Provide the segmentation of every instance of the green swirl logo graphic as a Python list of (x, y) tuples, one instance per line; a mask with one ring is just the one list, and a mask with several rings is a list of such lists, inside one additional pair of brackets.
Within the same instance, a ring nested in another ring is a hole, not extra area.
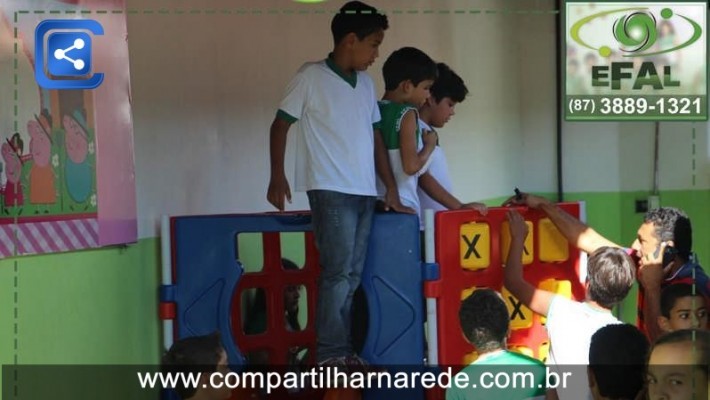
[(633, 52), (641, 52), (651, 47), (656, 41), (658, 35), (656, 29), (656, 19), (651, 13), (635, 12), (615, 20), (613, 30), (614, 36), (619, 43), (627, 47), (637, 47), (626, 51)]
[[(606, 45), (596, 48), (585, 42), (580, 36), (580, 30), (583, 26), (600, 17), (611, 14), (626, 13), (623, 17), (616, 19), (612, 28), (614, 37), (620, 45), (619, 49), (624, 52), (623, 57), (639, 57), (656, 55), (676, 51), (691, 45), (702, 36), (702, 28), (697, 22), (682, 15), (676, 15), (691, 25), (693, 29), (693, 35), (685, 42), (669, 49), (661, 49), (657, 51), (644, 52), (651, 49), (658, 39), (657, 18), (645, 7), (633, 7), (606, 11), (593, 14), (579, 20), (571, 27), (570, 35), (573, 40), (580, 45), (596, 51), (603, 57), (609, 57), (612, 53), (612, 49)], [(675, 16), (671, 8), (663, 8), (660, 13), (662, 19), (667, 20)]]

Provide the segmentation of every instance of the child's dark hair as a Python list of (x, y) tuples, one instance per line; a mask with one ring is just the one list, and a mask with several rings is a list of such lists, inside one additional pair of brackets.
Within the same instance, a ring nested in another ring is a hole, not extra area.
[(354, 33), (360, 41), (369, 35), (381, 30), (384, 31), (388, 29), (388, 20), (386, 16), (378, 12), (375, 8), (363, 3), (359, 1), (351, 1), (342, 6), (338, 14), (336, 14), (331, 23), (331, 30), (335, 45), (338, 45), (345, 36), (350, 33)]
[(444, 63), (437, 63), (438, 76), (430, 90), (431, 95), (433, 96), (437, 103), (447, 97), (458, 104), (463, 101), (468, 93), (468, 90), (464, 83), (463, 79)]
[(427, 79), (436, 80), (438, 76), (437, 65), (429, 56), (420, 50), (412, 47), (404, 47), (395, 51), (388, 57), (383, 66), (383, 75), (385, 83), (385, 90), (393, 90), (397, 88), (401, 82), (409, 80), (415, 85)]
[(710, 373), (710, 331), (699, 329), (684, 329), (671, 332), (663, 335), (656, 340), (649, 352), (649, 358), (654, 349), (659, 346), (665, 344), (690, 342), (693, 346), (693, 353), (695, 357), (694, 365), (706, 373)]
[(695, 296), (703, 298), (702, 293), (693, 285), (685, 283), (675, 283), (677, 284), (672, 284), (663, 289), (661, 293), (660, 306), (661, 315), (667, 318), (671, 317), (670, 313), (672, 308), (674, 307), (677, 300), (684, 297), (691, 297)]
[(493, 351), (503, 348), (504, 344), (509, 328), (509, 317), (506, 305), (496, 292), (490, 289), (477, 289), (462, 302), (459, 312), (459, 316), (461, 327), (465, 336), (471, 344), (473, 344), (479, 354), (481, 353)]
[(649, 347), (648, 339), (638, 328), (629, 324), (612, 324), (601, 328), (595, 332), (591, 338), (589, 350), (589, 367), (594, 375), (600, 395), (610, 399), (634, 399), (643, 388), (645, 375), (645, 362)]
[[(185, 338), (175, 342), (167, 353), (162, 357), (162, 368), (165, 373), (208, 373), (215, 372), (223, 349), (221, 342), (221, 336), (218, 331), (208, 335), (191, 337)], [(197, 388), (186, 386), (179, 382), (174, 389), (183, 400), (194, 396)]]
[(588, 262), (588, 298), (605, 308), (610, 309), (626, 297), (635, 280), (635, 269), (634, 264), (629, 256), (623, 249), (611, 247), (601, 247), (590, 255)]

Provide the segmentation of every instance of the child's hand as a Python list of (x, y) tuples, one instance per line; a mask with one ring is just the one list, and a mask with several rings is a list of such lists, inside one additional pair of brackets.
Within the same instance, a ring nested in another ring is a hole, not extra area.
[(285, 176), (279, 176), (277, 177), (272, 177), (270, 181), (267, 193), (267, 201), (275, 207), (280, 211), (284, 211), (285, 206), (284, 203), (284, 197), (291, 204), (291, 194), (289, 185), (287, 180)]
[(512, 196), (505, 201), (501, 206), (508, 206), (523, 205), (527, 206), (531, 208), (538, 208), (542, 205), (551, 203), (548, 199), (538, 196), (527, 193), (520, 193), (519, 199), (517, 195)]
[(410, 214), (414, 214), (417, 212), (413, 209), (405, 206), (401, 203), (398, 191), (394, 190), (387, 190), (385, 194), (384, 205), (385, 212), (391, 210), (397, 212)]
[(639, 259), (639, 264), (638, 279), (642, 286), (647, 289), (660, 286), (665, 275), (669, 273), (672, 267), (672, 263), (666, 266), (663, 265), (663, 256), (667, 243), (665, 242), (661, 242), (655, 253), (647, 253)]
[(509, 224), (509, 228), (512, 240), (519, 240), (523, 241), (527, 237), (528, 231), (528, 227), (524, 219), (521, 214), (513, 210), (509, 210), (506, 216)]
[(488, 209), (486, 205), (482, 203), (474, 202), (470, 202), (472, 203), (466, 203), (461, 206), (462, 209), (473, 209), (477, 211), (482, 215), (487, 215)]
[(428, 145), (433, 147), (434, 145), (435, 147), (438, 142), (438, 135), (435, 131), (431, 130), (433, 131), (423, 131), (422, 134), (422, 140), (424, 145), (426, 146)]

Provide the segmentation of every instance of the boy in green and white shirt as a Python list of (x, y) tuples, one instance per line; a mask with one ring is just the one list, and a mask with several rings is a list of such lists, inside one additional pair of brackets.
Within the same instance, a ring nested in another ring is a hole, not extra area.
[[(385, 146), (388, 152), (390, 164), (396, 181), (400, 199), (403, 205), (419, 211), (419, 201), (417, 193), (418, 178), (426, 169), (430, 156), (436, 145), (436, 135), (432, 133), (422, 137), (418, 124), (418, 109), (430, 95), (429, 90), (437, 76), (436, 63), (422, 51), (411, 47), (406, 47), (395, 51), (388, 58), (383, 67), (383, 73), (386, 91), (379, 105), (381, 120), (380, 126)], [(383, 182), (378, 180), (378, 196), (382, 199), (385, 192)]]

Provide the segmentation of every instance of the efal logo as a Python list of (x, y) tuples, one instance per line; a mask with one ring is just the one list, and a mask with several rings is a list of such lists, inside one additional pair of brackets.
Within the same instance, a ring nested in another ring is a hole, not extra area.
[[(612, 48), (607, 45), (603, 45), (598, 48), (593, 47), (584, 41), (580, 35), (581, 28), (594, 20), (612, 14), (629, 13), (616, 19), (612, 28), (614, 37), (619, 44), (619, 50), (623, 53), (623, 57), (638, 57), (649, 56), (673, 52), (689, 46), (698, 40), (702, 35), (702, 27), (695, 21), (682, 15), (676, 15), (692, 26), (693, 35), (685, 42), (669, 48), (646, 52), (656, 44), (659, 37), (657, 26), (657, 20), (653, 13), (646, 7), (633, 7), (606, 11), (593, 14), (579, 20), (570, 28), (570, 36), (575, 42), (584, 47), (597, 51), (599, 55), (606, 58), (611, 56), (613, 52)], [(663, 8), (660, 12), (660, 17), (665, 21), (669, 20), (675, 16), (671, 8)]]

